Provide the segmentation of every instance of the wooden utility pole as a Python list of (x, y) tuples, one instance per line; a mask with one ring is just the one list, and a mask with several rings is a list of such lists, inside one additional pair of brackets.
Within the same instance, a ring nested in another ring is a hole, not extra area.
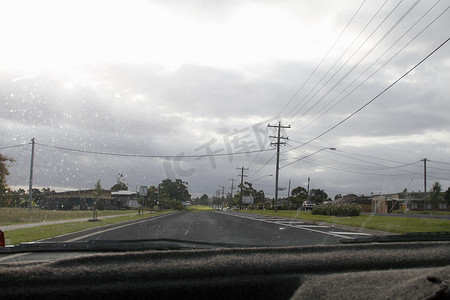
[(34, 158), (35, 144), (35, 138), (32, 138), (31, 142), (32, 146), (31, 155), (30, 174), (29, 179), (29, 195), (28, 204), (28, 208), (29, 212), (31, 210), (32, 198), (32, 189), (33, 171)]
[(275, 212), (277, 212), (278, 191), (279, 173), (279, 158), (280, 146), (281, 144), (285, 144), (285, 142), (280, 142), (281, 139), (287, 139), (287, 137), (282, 137), (281, 134), (281, 129), (287, 128), (291, 128), (290, 125), (286, 126), (282, 126), (280, 121), (277, 125), (272, 125), (268, 124), (268, 127), (272, 127), (277, 128), (277, 136), (268, 136), (271, 138), (276, 138), (278, 142), (274, 142), (270, 144), (272, 145), (276, 145), (277, 147), (276, 171), (275, 194), (274, 207)]
[(244, 170), (250, 170), (247, 168), (242, 167), (240, 168), (236, 168), (241, 170), (241, 175), (237, 175), (240, 177), (241, 177), (240, 192), (240, 208), (238, 209), (242, 210), (242, 198), (243, 194), (242, 196), (243, 190), (243, 181), (244, 177), (248, 177), (245, 175), (244, 174)]
[(231, 196), (230, 203), (234, 202), (233, 201), (233, 196), (234, 184), (235, 178), (231, 178), (233, 179), (228, 179), (232, 181), (231, 188)]
[(420, 160), (424, 162), (424, 201), (426, 201), (427, 191), (427, 166), (426, 168), (427, 161), (430, 161), (427, 158), (423, 158), (425, 159)]

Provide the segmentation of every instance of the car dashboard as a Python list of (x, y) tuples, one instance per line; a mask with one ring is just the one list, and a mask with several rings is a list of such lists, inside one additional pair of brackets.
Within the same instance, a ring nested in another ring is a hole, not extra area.
[[(364, 243), (295, 247), (221, 248), (211, 249), (118, 251), (114, 252), (75, 253), (60, 251), (51, 259), (12, 262), (0, 261), (0, 288), (3, 299), (76, 299), (92, 297), (114, 299), (132, 298), (137, 299), (290, 299), (353, 299), (357, 298), (380, 299), (392, 298), (405, 299), (450, 299), (450, 241), (410, 242)], [(53, 254), (42, 252), (49, 257)]]

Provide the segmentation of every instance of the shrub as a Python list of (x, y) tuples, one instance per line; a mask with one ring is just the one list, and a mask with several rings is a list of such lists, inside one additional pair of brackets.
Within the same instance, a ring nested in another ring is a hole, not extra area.
[(342, 216), (359, 216), (361, 212), (361, 209), (359, 205), (355, 204), (341, 203), (337, 204), (327, 203), (329, 204), (324, 204), (316, 205), (312, 210), (312, 214), (319, 215)]

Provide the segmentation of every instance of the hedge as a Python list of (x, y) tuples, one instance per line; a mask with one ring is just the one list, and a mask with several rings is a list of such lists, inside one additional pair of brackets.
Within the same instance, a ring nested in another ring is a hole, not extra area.
[(359, 205), (355, 204), (341, 203), (343, 204), (335, 204), (330, 203), (326, 204), (316, 205), (312, 210), (312, 214), (317, 215), (343, 216), (359, 216), (361, 212), (361, 209)]

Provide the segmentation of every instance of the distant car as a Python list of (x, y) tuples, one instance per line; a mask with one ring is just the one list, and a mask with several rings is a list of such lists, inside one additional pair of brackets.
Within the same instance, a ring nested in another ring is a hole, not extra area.
[(302, 211), (311, 210), (315, 207), (316, 204), (314, 202), (310, 201), (304, 201), (302, 204), (301, 209)]

